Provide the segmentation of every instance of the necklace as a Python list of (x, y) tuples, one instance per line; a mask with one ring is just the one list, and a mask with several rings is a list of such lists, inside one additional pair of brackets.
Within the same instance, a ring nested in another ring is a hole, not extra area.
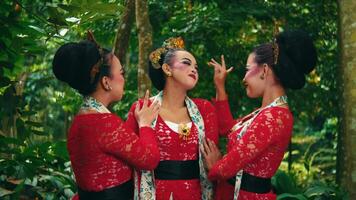
[(190, 135), (191, 128), (186, 124), (182, 123), (178, 125), (178, 128), (179, 138), (182, 138), (184, 140), (188, 140), (188, 138)]
[(94, 98), (90, 96), (86, 96), (88, 97), (85, 97), (82, 105), (80, 109), (83, 110), (94, 110), (100, 113), (111, 113), (102, 103), (98, 101)]

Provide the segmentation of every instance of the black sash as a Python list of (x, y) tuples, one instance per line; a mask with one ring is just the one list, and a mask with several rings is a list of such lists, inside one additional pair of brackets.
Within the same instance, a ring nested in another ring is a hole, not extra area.
[(182, 180), (199, 179), (200, 172), (199, 167), (199, 162), (198, 160), (176, 161), (170, 160), (166, 160), (164, 161), (160, 161), (158, 167), (154, 170), (154, 174), (156, 179), (165, 180)]
[[(247, 173), (243, 172), (243, 174), (241, 182), (241, 189), (248, 192), (256, 193), (260, 194), (269, 193), (272, 189), (271, 178), (263, 178), (251, 175)], [(234, 186), (235, 185), (236, 177), (234, 177), (227, 180), (228, 183)]]
[(120, 185), (97, 192), (87, 191), (82, 190), (78, 186), (78, 191), (79, 199), (82, 200), (132, 200), (134, 195), (134, 185), (132, 180), (130, 180)]

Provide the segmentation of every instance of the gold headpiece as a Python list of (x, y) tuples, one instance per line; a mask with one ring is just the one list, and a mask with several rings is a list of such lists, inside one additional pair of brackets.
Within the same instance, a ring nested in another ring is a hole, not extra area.
[(104, 63), (104, 52), (103, 50), (95, 39), (94, 35), (93, 35), (92, 31), (88, 30), (87, 33), (87, 40), (88, 40), (94, 43), (98, 49), (100, 55), (100, 59), (99, 60), (92, 68), (90, 72), (90, 83), (93, 83), (95, 79), (96, 75), (100, 70), (101, 65)]
[(183, 41), (182, 37), (177, 37), (175, 38), (170, 38), (164, 41), (163, 45), (159, 48), (152, 52), (151, 53), (149, 56), (149, 58), (154, 68), (158, 69), (162, 67), (161, 66), (159, 63), (160, 58), (161, 60), (161, 55), (165, 53), (170, 49), (183, 49), (185, 48), (184, 43), (184, 39)]
[(275, 66), (278, 62), (279, 52), (279, 48), (276, 38), (279, 33), (279, 29), (280, 21), (279, 23), (276, 19), (274, 22), (274, 41), (272, 42), (273, 58), (274, 62), (273, 63)]

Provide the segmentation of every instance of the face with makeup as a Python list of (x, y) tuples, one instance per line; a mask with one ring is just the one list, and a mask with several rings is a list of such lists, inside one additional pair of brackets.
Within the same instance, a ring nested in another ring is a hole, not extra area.
[(246, 73), (243, 82), (246, 89), (247, 96), (251, 98), (257, 98), (262, 96), (264, 92), (266, 85), (265, 78), (260, 78), (264, 76), (264, 67), (255, 62), (255, 54), (251, 53), (248, 58), (247, 60), (246, 69)]
[(197, 68), (197, 64), (196, 60), (192, 54), (186, 51), (176, 51), (174, 56), (170, 64), (164, 69), (169, 75), (169, 73), (172, 75), (167, 77), (167, 81), (171, 81), (187, 90), (194, 88), (199, 78)]

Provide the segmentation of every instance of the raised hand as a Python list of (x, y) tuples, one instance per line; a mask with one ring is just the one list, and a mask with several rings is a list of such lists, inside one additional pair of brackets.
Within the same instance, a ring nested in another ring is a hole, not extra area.
[(145, 94), (145, 95), (142, 108), (140, 110), (140, 106), (138, 102), (136, 105), (135, 112), (134, 111), (135, 115), (139, 127), (150, 126), (154, 119), (156, 119), (160, 109), (160, 105), (157, 100), (149, 105), (148, 106), (149, 100), (149, 91), (147, 90)]
[(204, 140), (203, 143), (201, 150), (202, 154), (204, 158), (206, 168), (209, 170), (210, 170), (215, 163), (222, 158), (222, 156), (218, 148), (215, 143), (210, 140)]
[(227, 98), (227, 96), (225, 90), (225, 83), (227, 75), (233, 70), (233, 66), (228, 69), (227, 70), (226, 66), (223, 54), (222, 56), (221, 54), (221, 64), (216, 61), (213, 59), (211, 59), (208, 63), (209, 66), (213, 66), (214, 68), (214, 82), (217, 92), (217, 99), (219, 100), (223, 100)]
[(224, 55), (221, 55), (221, 64), (219, 63), (213, 59), (210, 59), (212, 60), (208, 62), (209, 65), (214, 67), (214, 83), (216, 87), (224, 87), (226, 78), (229, 72), (230, 73), (233, 69), (233, 67), (231, 67), (228, 69), (226, 69), (226, 63), (225, 65)]

